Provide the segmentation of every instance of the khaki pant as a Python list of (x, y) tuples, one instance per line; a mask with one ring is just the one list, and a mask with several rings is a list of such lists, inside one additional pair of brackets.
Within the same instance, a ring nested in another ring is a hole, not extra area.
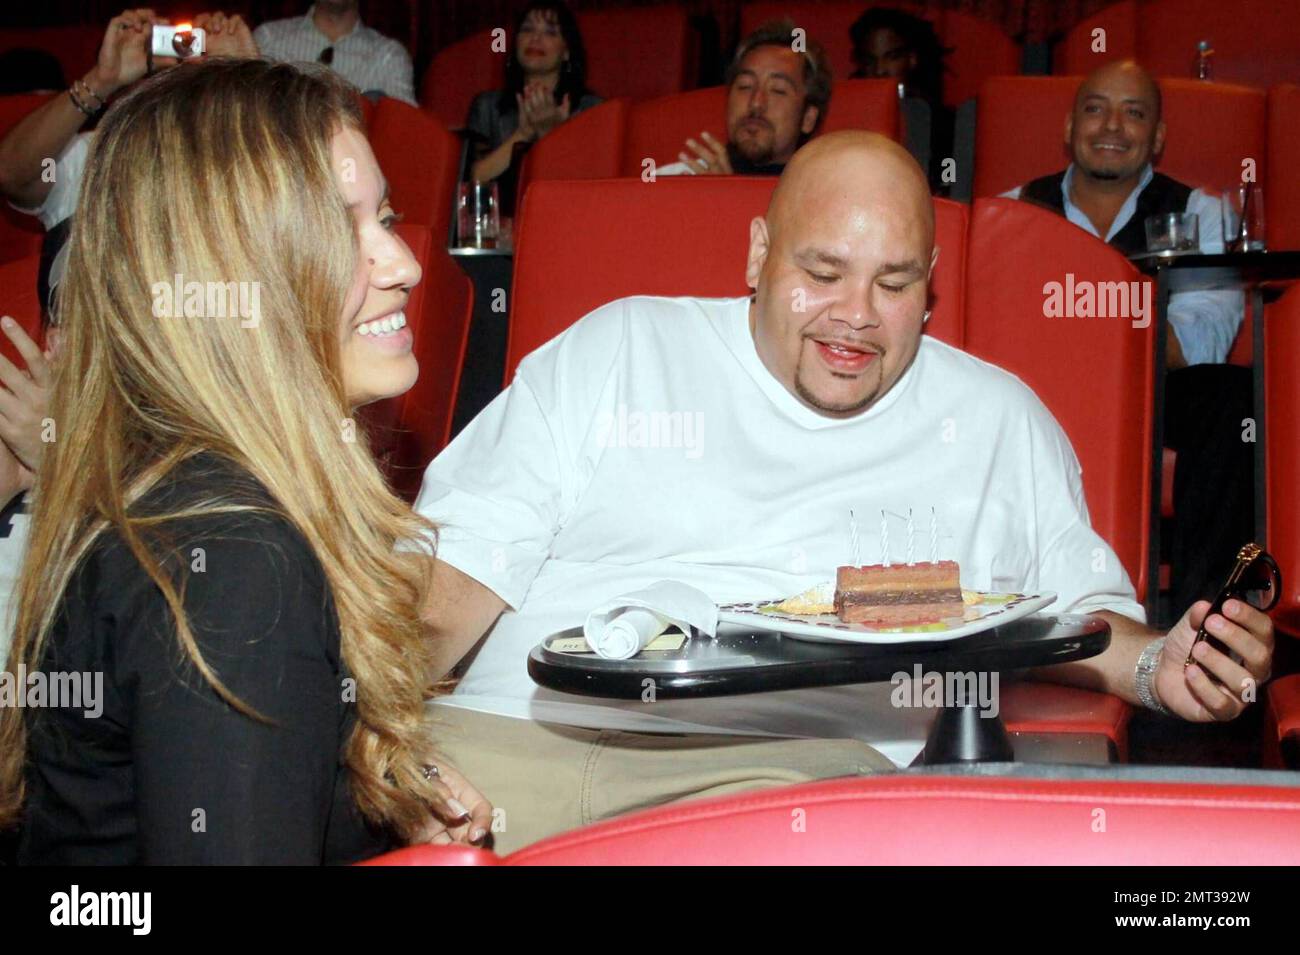
[(435, 706), (436, 738), (442, 752), (496, 808), (492, 846), (503, 855), (544, 837), (632, 811), (671, 802), (820, 779), (891, 771), (894, 764), (868, 744), (852, 739), (796, 739), (718, 735), (645, 733), (590, 729), (494, 715), (452, 706)]

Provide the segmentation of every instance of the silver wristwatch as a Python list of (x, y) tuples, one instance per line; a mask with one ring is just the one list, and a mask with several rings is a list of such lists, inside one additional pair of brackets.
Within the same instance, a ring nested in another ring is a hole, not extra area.
[(1174, 715), (1159, 700), (1155, 694), (1153, 686), (1154, 677), (1165, 643), (1166, 637), (1160, 637), (1147, 644), (1138, 659), (1135, 671), (1135, 687), (1138, 698), (1146, 708), (1167, 715)]

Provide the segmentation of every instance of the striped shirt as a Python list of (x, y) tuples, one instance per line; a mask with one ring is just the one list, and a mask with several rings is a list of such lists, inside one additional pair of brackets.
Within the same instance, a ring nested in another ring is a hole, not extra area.
[(380, 92), (416, 106), (412, 59), (402, 43), (358, 22), (351, 32), (333, 41), (316, 27), (313, 21), (314, 5), (304, 16), (262, 23), (254, 32), (253, 37), (263, 55), (276, 60), (295, 62), (318, 62), (325, 49), (333, 48), (331, 68), (363, 93)]

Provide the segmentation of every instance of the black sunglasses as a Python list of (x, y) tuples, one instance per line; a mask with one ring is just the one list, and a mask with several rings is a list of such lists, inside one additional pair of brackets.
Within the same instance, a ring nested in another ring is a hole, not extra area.
[(318, 62), (327, 66), (332, 64), (334, 57), (334, 47), (331, 46), (324, 49), (318, 57)]

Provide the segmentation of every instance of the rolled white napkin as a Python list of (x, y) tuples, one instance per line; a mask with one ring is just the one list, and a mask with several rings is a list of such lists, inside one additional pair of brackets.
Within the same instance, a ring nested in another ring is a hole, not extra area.
[(599, 606), (590, 613), (584, 625), (584, 635), (589, 646), (601, 657), (612, 659), (626, 659), (636, 655), (650, 642), (669, 627), (675, 625), (688, 634), (692, 627), (712, 637), (717, 631), (717, 606), (706, 594), (688, 585), (674, 581), (661, 581), (639, 591), (618, 597)]

